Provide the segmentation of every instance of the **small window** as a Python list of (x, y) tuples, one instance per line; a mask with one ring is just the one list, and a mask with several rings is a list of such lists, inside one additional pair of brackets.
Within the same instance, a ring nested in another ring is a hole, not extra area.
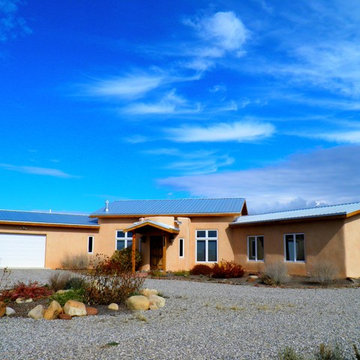
[(89, 254), (93, 253), (94, 238), (93, 236), (89, 236), (88, 239), (88, 253), (91, 253)]
[(217, 250), (218, 234), (217, 230), (196, 230), (196, 262), (217, 262), (218, 257)]
[(116, 231), (116, 250), (123, 250), (124, 248), (131, 247), (132, 245), (132, 232), (124, 232), (120, 230)]
[(264, 259), (264, 237), (262, 236), (249, 236), (248, 239), (248, 259), (252, 261), (263, 261)]
[(184, 257), (184, 239), (179, 239), (179, 257), (182, 258)]
[(284, 238), (285, 242), (285, 257), (286, 261), (295, 262), (301, 262), (305, 261), (304, 235), (305, 234), (285, 234)]

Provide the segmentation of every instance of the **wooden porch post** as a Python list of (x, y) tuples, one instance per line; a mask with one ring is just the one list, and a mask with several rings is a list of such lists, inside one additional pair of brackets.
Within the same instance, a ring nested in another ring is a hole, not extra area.
[(135, 262), (136, 246), (136, 233), (133, 233), (132, 238), (132, 273), (135, 274)]
[(167, 244), (168, 236), (166, 233), (163, 237), (163, 256), (162, 260), (163, 266), (163, 271), (166, 272), (166, 254)]

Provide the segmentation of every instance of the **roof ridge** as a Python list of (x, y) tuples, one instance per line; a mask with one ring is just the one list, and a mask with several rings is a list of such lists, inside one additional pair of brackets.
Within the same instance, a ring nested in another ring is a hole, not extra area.
[(133, 201), (165, 201), (184, 200), (228, 200), (232, 199), (241, 200), (245, 200), (245, 198), (243, 197), (221, 197), (219, 198), (188, 198), (170, 199), (130, 199), (114, 200), (113, 202)]
[(22, 210), (4, 209), (0, 209), (0, 211), (9, 212), (14, 212), (31, 213), (46, 214), (63, 215), (82, 216), (88, 216), (91, 214), (87, 213), (76, 213), (66, 212), (62, 212), (50, 211), (52, 212), (41, 210), (43, 211), (31, 210)]

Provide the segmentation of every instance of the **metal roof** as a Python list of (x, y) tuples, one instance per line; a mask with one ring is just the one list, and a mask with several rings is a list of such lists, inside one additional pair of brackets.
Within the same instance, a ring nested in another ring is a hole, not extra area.
[(283, 221), (285, 220), (300, 219), (321, 217), (334, 216), (345, 216), (360, 210), (360, 202), (354, 202), (356, 203), (351, 203), (335, 205), (321, 206), (310, 208), (277, 212), (254, 215), (239, 216), (231, 225), (242, 224), (246, 224), (266, 222)]
[(216, 199), (182, 199), (160, 200), (126, 200), (116, 201), (109, 204), (109, 212), (105, 212), (105, 206), (90, 215), (92, 216), (121, 215), (121, 216), (132, 215), (138, 216), (145, 215), (185, 215), (208, 214), (240, 214), (246, 200), (242, 198), (218, 198)]
[(133, 223), (133, 224), (126, 229), (124, 230), (127, 231), (132, 231), (138, 229), (142, 227), (149, 226), (153, 226), (153, 227), (173, 233), (177, 233), (181, 230), (180, 229), (169, 225), (164, 223), (146, 219), (146, 220)]
[(44, 224), (84, 226), (99, 226), (97, 220), (89, 217), (88, 215), (82, 215), (78, 214), (47, 212), (28, 211), (6, 210), (0, 210), (0, 223), (6, 222), (13, 223), (25, 223)]

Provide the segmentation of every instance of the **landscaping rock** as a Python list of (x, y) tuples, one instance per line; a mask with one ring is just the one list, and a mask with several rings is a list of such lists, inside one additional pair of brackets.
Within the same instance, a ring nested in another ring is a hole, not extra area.
[(33, 302), (33, 299), (31, 298), (29, 298), (24, 301), (25, 303), (29, 303)]
[(0, 318), (4, 316), (6, 312), (6, 304), (2, 301), (0, 301)]
[(87, 316), (88, 315), (96, 315), (98, 314), (98, 310), (96, 308), (92, 307), (86, 307)]
[(33, 319), (38, 320), (43, 318), (44, 310), (44, 309), (43, 305), (37, 305), (37, 306), (30, 311), (29, 310), (28, 316), (32, 318)]
[(140, 295), (135, 295), (137, 296), (132, 296), (126, 300), (126, 305), (129, 309), (134, 310), (148, 310), (150, 306), (150, 302), (149, 300), (146, 296)]
[(247, 278), (247, 282), (256, 282), (259, 278), (258, 276), (254, 275), (249, 275), (248, 280)]
[(150, 295), (149, 298), (150, 306), (149, 306), (151, 310), (156, 310), (165, 306), (165, 300), (164, 298), (157, 295)]
[(64, 313), (60, 313), (62, 314), (59, 314), (58, 318), (62, 320), (70, 320), (73, 318), (69, 315)]
[(14, 301), (18, 304), (24, 303), (25, 302), (25, 298), (21, 297), (18, 298)]
[(59, 315), (59, 314), (63, 312), (63, 310), (61, 306), (57, 301), (53, 300), (49, 306), (48, 309), (45, 310), (43, 317), (47, 320), (52, 320), (56, 319)]
[(108, 307), (109, 310), (113, 310), (115, 311), (119, 310), (119, 308), (117, 304), (115, 303), (111, 303)]
[(15, 314), (16, 313), (15, 310), (9, 307), (6, 307), (6, 316), (11, 316)]
[(58, 294), (63, 294), (68, 292), (69, 290), (70, 292), (70, 289), (66, 290), (60, 289), (62, 290), (59, 290), (55, 293)]
[(146, 289), (142, 289), (140, 292), (141, 295), (148, 297), (152, 295), (158, 295), (158, 291), (156, 289), (152, 289), (144, 288)]
[(71, 316), (87, 316), (86, 307), (84, 303), (73, 300), (69, 300), (65, 303), (64, 307), (64, 311), (66, 315), (67, 314)]

